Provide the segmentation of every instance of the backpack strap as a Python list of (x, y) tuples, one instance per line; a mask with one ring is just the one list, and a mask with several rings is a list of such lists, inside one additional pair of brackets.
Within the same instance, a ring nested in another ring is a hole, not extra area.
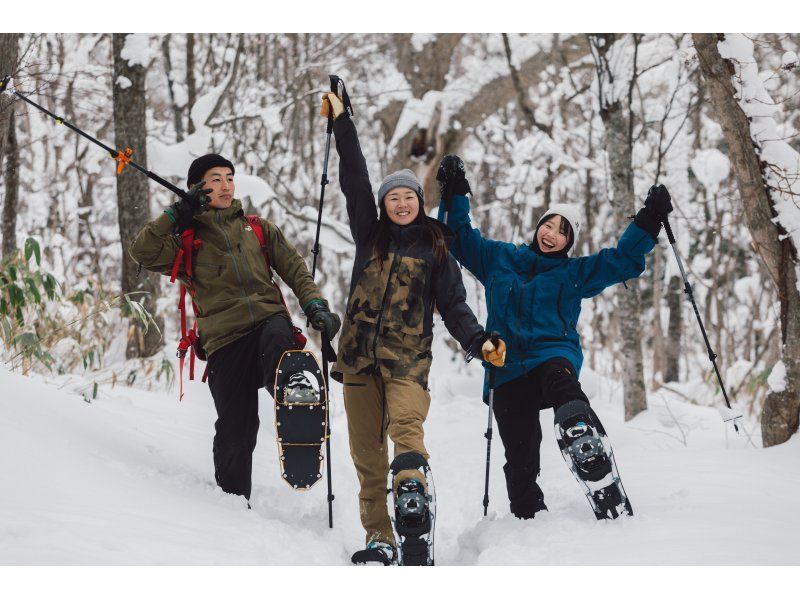
[[(170, 282), (174, 284), (182, 262), (186, 273), (186, 280), (181, 280), (178, 307), (180, 318), (181, 337), (177, 349), (177, 356), (179, 360), (179, 402), (183, 398), (183, 375), (186, 353), (189, 352), (189, 379), (194, 380), (195, 347), (199, 339), (197, 335), (197, 325), (196, 318), (199, 313), (194, 299), (195, 291), (192, 280), (193, 274), (192, 258), (195, 251), (199, 250), (202, 245), (202, 240), (196, 237), (194, 228), (188, 228), (181, 235), (180, 247), (175, 259), (171, 273)], [(190, 296), (192, 309), (195, 316), (195, 320), (191, 329), (187, 330), (186, 297), (187, 291)], [(204, 382), (207, 373), (204, 373)]]

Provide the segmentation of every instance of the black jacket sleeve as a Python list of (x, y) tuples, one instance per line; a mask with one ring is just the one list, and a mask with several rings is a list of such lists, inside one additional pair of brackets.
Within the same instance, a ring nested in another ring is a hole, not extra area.
[(366, 245), (373, 227), (377, 224), (378, 214), (366, 164), (354, 124), (349, 116), (344, 114), (335, 120), (333, 129), (335, 137), (337, 151), (339, 155), (339, 183), (345, 196), (351, 232), (356, 245), (362, 247)]
[(476, 337), (484, 333), (484, 328), (480, 325), (471, 309), (466, 302), (466, 293), (462, 278), (461, 271), (455, 258), (448, 251), (447, 259), (435, 269), (432, 282), (435, 302), (447, 328), (453, 338), (455, 338), (466, 352)]

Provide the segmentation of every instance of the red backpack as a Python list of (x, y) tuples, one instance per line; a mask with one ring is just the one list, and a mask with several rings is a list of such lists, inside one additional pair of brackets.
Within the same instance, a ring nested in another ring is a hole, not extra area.
[[(194, 363), (196, 354), (198, 359), (205, 360), (205, 356), (199, 344), (199, 338), (197, 334), (197, 322), (198, 310), (194, 300), (196, 294), (192, 280), (193, 275), (192, 260), (193, 255), (202, 245), (202, 240), (196, 236), (194, 227), (184, 231), (181, 235), (181, 245), (175, 259), (171, 273), (170, 282), (175, 283), (180, 265), (184, 264), (187, 278), (187, 282), (181, 281), (178, 308), (180, 313), (181, 329), (181, 336), (176, 353), (179, 358), (179, 374), (180, 380), (179, 401), (183, 396), (183, 372), (186, 353), (189, 352), (189, 379), (194, 381)], [(259, 215), (247, 215), (245, 218), (258, 239), (261, 247), (270, 281), (275, 285), (290, 322), (292, 322), (290, 313), (278, 283), (272, 274), (267, 247), (267, 239)], [(191, 303), (195, 318), (191, 329), (187, 331), (186, 306), (185, 302), (187, 289), (191, 298)], [(295, 342), (301, 350), (305, 347), (307, 340), (301, 329), (292, 324)], [(207, 364), (201, 380), (206, 383), (208, 369)]]

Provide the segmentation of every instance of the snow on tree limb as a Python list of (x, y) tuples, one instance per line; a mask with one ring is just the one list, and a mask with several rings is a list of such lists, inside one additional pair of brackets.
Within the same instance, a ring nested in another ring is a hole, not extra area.
[(777, 215), (773, 220), (788, 233), (780, 238), (790, 238), (796, 250), (800, 249), (800, 155), (783, 139), (774, 116), (780, 109), (767, 90), (759, 73), (759, 68), (754, 56), (754, 45), (751, 39), (743, 34), (726, 34), (725, 39), (718, 43), (719, 54), (732, 63), (735, 70), (732, 80), (736, 94), (736, 99), (749, 120), (751, 137), (756, 145), (763, 165), (765, 182)]

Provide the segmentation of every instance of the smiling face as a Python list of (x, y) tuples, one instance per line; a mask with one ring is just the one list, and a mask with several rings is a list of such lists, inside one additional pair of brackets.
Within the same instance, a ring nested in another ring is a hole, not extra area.
[(536, 240), (541, 251), (545, 253), (557, 252), (563, 250), (569, 242), (570, 227), (567, 221), (563, 219), (560, 215), (555, 215), (542, 223), (536, 234)]
[(203, 175), (204, 187), (212, 190), (208, 196), (210, 200), (208, 205), (213, 208), (220, 209), (228, 208), (232, 203), (235, 191), (234, 176), (233, 172), (227, 167), (215, 167), (210, 169)]
[(419, 212), (420, 206), (419, 198), (413, 190), (407, 187), (396, 187), (388, 192), (384, 199), (384, 206), (390, 220), (394, 223), (402, 226), (409, 224), (415, 220)]

